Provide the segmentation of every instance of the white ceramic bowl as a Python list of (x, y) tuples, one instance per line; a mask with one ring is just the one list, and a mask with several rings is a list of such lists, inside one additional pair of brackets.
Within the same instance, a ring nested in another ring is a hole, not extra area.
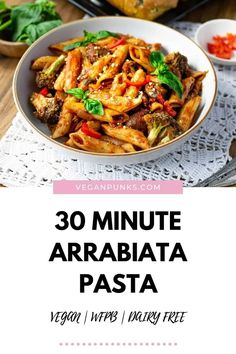
[(213, 20), (206, 22), (200, 26), (196, 32), (195, 37), (195, 39), (198, 45), (202, 47), (210, 58), (211, 58), (214, 63), (225, 65), (236, 65), (236, 51), (234, 51), (234, 56), (230, 59), (223, 59), (219, 58), (214, 55), (209, 53), (207, 46), (207, 42), (208, 43), (212, 42), (212, 37), (216, 35), (224, 36), (228, 33), (231, 33), (236, 34), (236, 22), (235, 20), (223, 19), (215, 19), (217, 20)]
[[(213, 106), (217, 90), (216, 76), (213, 66), (203, 50), (198, 47), (193, 41), (173, 29), (157, 23), (138, 19), (123, 17), (99, 17), (97, 18), (76, 21), (59, 27), (49, 32), (38, 40), (29, 48), (20, 61), (14, 75), (13, 86), (14, 99), (18, 109), (37, 132), (38, 132), (54, 144), (55, 147), (67, 149), (69, 155), (71, 151), (76, 152), (78, 158), (95, 163), (124, 164), (129, 164), (147, 161), (168, 153), (174, 150), (194, 133), (204, 120)], [(51, 54), (47, 47), (51, 44), (82, 35), (84, 29), (93, 32), (106, 29), (115, 32), (134, 35), (149, 42), (160, 42), (168, 52), (174, 51), (178, 51), (188, 57), (190, 65), (197, 70), (209, 71), (205, 79), (204, 79), (202, 95), (202, 103), (200, 108), (197, 113), (198, 116), (193, 127), (183, 134), (165, 145), (154, 147), (150, 149), (132, 153), (111, 155), (113, 154), (102, 154), (83, 151), (74, 149), (66, 146), (61, 143), (50, 138), (50, 133), (47, 126), (34, 117), (33, 113), (33, 109), (29, 101), (29, 97), (36, 88), (35, 83), (35, 74), (30, 69), (31, 61), (39, 56)]]

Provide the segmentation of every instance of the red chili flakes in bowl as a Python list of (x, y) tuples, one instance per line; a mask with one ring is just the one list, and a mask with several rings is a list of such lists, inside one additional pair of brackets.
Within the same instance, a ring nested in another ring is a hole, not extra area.
[(236, 34), (233, 34), (229, 33), (225, 36), (218, 36), (220, 35), (213, 36), (213, 40), (212, 42), (207, 44), (208, 49), (209, 53), (214, 55), (217, 57), (224, 59), (231, 59), (233, 55), (233, 51), (236, 50)]

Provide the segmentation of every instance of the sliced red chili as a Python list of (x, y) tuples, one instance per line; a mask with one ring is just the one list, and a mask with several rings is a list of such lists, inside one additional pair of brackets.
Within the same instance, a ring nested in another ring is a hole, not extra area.
[(170, 116), (175, 117), (177, 113), (176, 112), (166, 100), (164, 104), (164, 109)]
[(44, 95), (42, 96), (47, 96), (49, 92), (48, 88), (46, 87), (45, 87), (41, 89), (40, 94)]
[(157, 101), (164, 106), (165, 101), (162, 95), (159, 93), (157, 96)]
[(209, 53), (214, 54), (217, 52), (217, 46), (216, 45), (212, 43), (208, 43), (207, 45)]
[(113, 42), (108, 45), (107, 44), (107, 48), (112, 49), (118, 46), (126, 43), (126, 38), (124, 37), (122, 37), (116, 41)]
[(217, 58), (218, 57), (224, 59), (228, 59), (228, 60), (232, 58), (232, 52), (230, 51), (231, 52), (227, 51), (223, 51), (225, 52), (218, 52), (215, 54)]
[(150, 81), (151, 83), (151, 76), (149, 75), (147, 75), (145, 79), (146, 80), (133, 82), (129, 80), (125, 80), (126, 84), (129, 86), (140, 87), (145, 85), (149, 83)]
[(233, 50), (236, 50), (236, 35), (229, 33), (225, 36), (218, 36), (220, 35), (213, 36), (213, 38), (212, 42), (207, 44), (207, 46), (209, 53), (213, 54), (217, 57), (225, 59), (231, 59), (233, 55)]
[(232, 33), (228, 33), (227, 35), (227, 39), (228, 39), (232, 46), (232, 49), (235, 50), (236, 50), (236, 33), (234, 36)]
[(101, 134), (94, 129), (89, 127), (87, 123), (85, 122), (84, 122), (81, 127), (81, 131), (86, 135), (96, 139), (100, 139), (102, 136), (102, 134)]
[(176, 112), (171, 106), (167, 100), (166, 102), (161, 94), (158, 94), (157, 97), (157, 101), (164, 106), (163, 107), (163, 108), (170, 116), (175, 117), (177, 113)]

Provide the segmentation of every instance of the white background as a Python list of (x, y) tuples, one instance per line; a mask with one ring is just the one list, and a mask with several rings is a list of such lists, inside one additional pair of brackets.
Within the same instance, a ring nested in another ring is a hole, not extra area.
[[(232, 206), (236, 196), (236, 189), (185, 189), (183, 195), (102, 195), (53, 195), (51, 189), (38, 189), (13, 188), (0, 190), (1, 206), (1, 244), (0, 251), (1, 287), (0, 318), (1, 328), (0, 353), (9, 354), (23, 353), (28, 354), (69, 354), (73, 353), (96, 354), (140, 353), (181, 354), (217, 353), (236, 354), (235, 330), (236, 308), (235, 301), (236, 297), (235, 272), (236, 267), (235, 246), (235, 214)], [(94, 242), (100, 245), (105, 242), (110, 242), (114, 245), (118, 242), (168, 242), (172, 245), (176, 242), (181, 242), (188, 259), (188, 263), (179, 261), (171, 262), (113, 263), (107, 260), (102, 263), (86, 262), (47, 262), (56, 241), (65, 245), (69, 242)], [(158, 231), (158, 227), (152, 231), (91, 231), (91, 217), (94, 210), (104, 211), (109, 210), (146, 210), (179, 210), (183, 213), (181, 219), (182, 231)], [(78, 311), (140, 310), (147, 311), (188, 311), (185, 322), (180, 324), (159, 323), (155, 326), (147, 323), (119, 324), (83, 324), (68, 323), (63, 326), (50, 322), (50, 311), (72, 311)], [(156, 282), (159, 293), (130, 294), (129, 290), (122, 294), (107, 294), (103, 291), (97, 294), (88, 291), (85, 295), (79, 293), (79, 273), (107, 274), (109, 279), (117, 273), (151, 273)], [(80, 210), (86, 215), (86, 228), (82, 231), (57, 231), (54, 226), (58, 221), (55, 215), (60, 209), (69, 212)], [(144, 346), (83, 346), (69, 345), (78, 342), (116, 343), (143, 342)], [(160, 346), (145, 346), (146, 342), (161, 342)], [(161, 344), (178, 342), (177, 347)], [(67, 347), (58, 344), (69, 342)]]

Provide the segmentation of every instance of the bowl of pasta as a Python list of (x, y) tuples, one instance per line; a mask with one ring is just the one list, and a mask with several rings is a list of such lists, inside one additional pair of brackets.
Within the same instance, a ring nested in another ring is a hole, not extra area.
[(15, 73), (13, 83), (14, 98), (18, 109), (35, 130), (58, 147), (77, 154), (79, 158), (98, 163), (124, 164), (142, 162), (153, 159), (174, 150), (194, 133), (206, 118), (214, 103), (217, 90), (217, 83), (214, 68), (204, 51), (190, 39), (175, 30), (160, 24), (143, 20), (124, 17), (101, 17), (81, 20), (64, 25), (49, 32), (34, 43), (21, 58)]

